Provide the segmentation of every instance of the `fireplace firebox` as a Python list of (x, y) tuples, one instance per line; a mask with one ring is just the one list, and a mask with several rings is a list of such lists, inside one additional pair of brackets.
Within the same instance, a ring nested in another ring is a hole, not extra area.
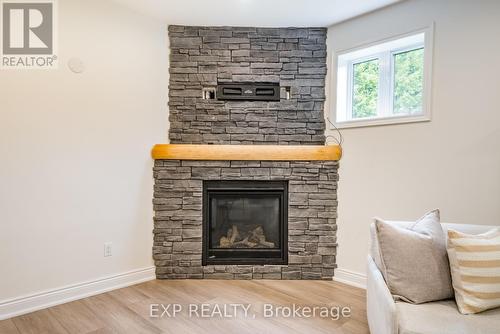
[(288, 260), (287, 231), (288, 181), (203, 181), (203, 233), (202, 265), (225, 264), (287, 264)]

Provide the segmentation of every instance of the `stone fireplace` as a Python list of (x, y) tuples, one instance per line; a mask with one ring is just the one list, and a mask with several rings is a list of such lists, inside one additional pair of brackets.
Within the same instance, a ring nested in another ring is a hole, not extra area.
[[(338, 159), (324, 154), (325, 145), (323, 108), (325, 97), (326, 53), (326, 28), (265, 28), (169, 26), (171, 52), (169, 97), (171, 145), (165, 145), (168, 154), (154, 153), (154, 240), (153, 253), (157, 278), (272, 279), (331, 279), (335, 273)], [(282, 94), (280, 101), (227, 101), (202, 99), (202, 91), (223, 82), (272, 82), (288, 89), (289, 95)], [(232, 146), (231, 154), (218, 154)]]

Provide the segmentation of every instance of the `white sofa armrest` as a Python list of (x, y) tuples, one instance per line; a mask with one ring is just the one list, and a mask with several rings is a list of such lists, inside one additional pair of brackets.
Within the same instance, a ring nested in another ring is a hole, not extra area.
[(371, 256), (368, 256), (367, 285), (367, 314), (369, 326), (371, 334), (398, 334), (398, 323), (396, 307), (395, 303), (391, 294), (379, 269), (378, 269)]

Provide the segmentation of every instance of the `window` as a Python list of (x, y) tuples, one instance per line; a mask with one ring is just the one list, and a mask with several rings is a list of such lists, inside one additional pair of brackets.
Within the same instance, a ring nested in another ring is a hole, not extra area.
[(429, 100), (430, 82), (430, 57), (431, 53), (430, 32), (426, 31), (380, 43), (363, 48), (339, 54), (337, 58), (337, 101), (335, 111), (335, 121), (337, 127), (351, 127), (406, 122), (430, 120)]

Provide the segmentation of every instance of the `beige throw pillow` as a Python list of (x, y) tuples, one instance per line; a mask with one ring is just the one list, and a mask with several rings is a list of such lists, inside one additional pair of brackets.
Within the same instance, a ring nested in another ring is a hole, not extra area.
[(395, 298), (417, 304), (426, 302), (451, 298), (453, 294), (449, 266), (446, 249), (446, 238), (441, 226), (439, 210), (435, 210), (428, 213), (407, 228), (401, 227), (376, 218), (375, 223), (382, 266), (382, 272), (391, 293)]
[(486, 233), (478, 235), (472, 235), (466, 234), (452, 230), (448, 230), (448, 253), (452, 276), (453, 287), (455, 291), (455, 298), (460, 312), (464, 314), (469, 314), (476, 313), (493, 308), (500, 307), (500, 232), (497, 228)]

